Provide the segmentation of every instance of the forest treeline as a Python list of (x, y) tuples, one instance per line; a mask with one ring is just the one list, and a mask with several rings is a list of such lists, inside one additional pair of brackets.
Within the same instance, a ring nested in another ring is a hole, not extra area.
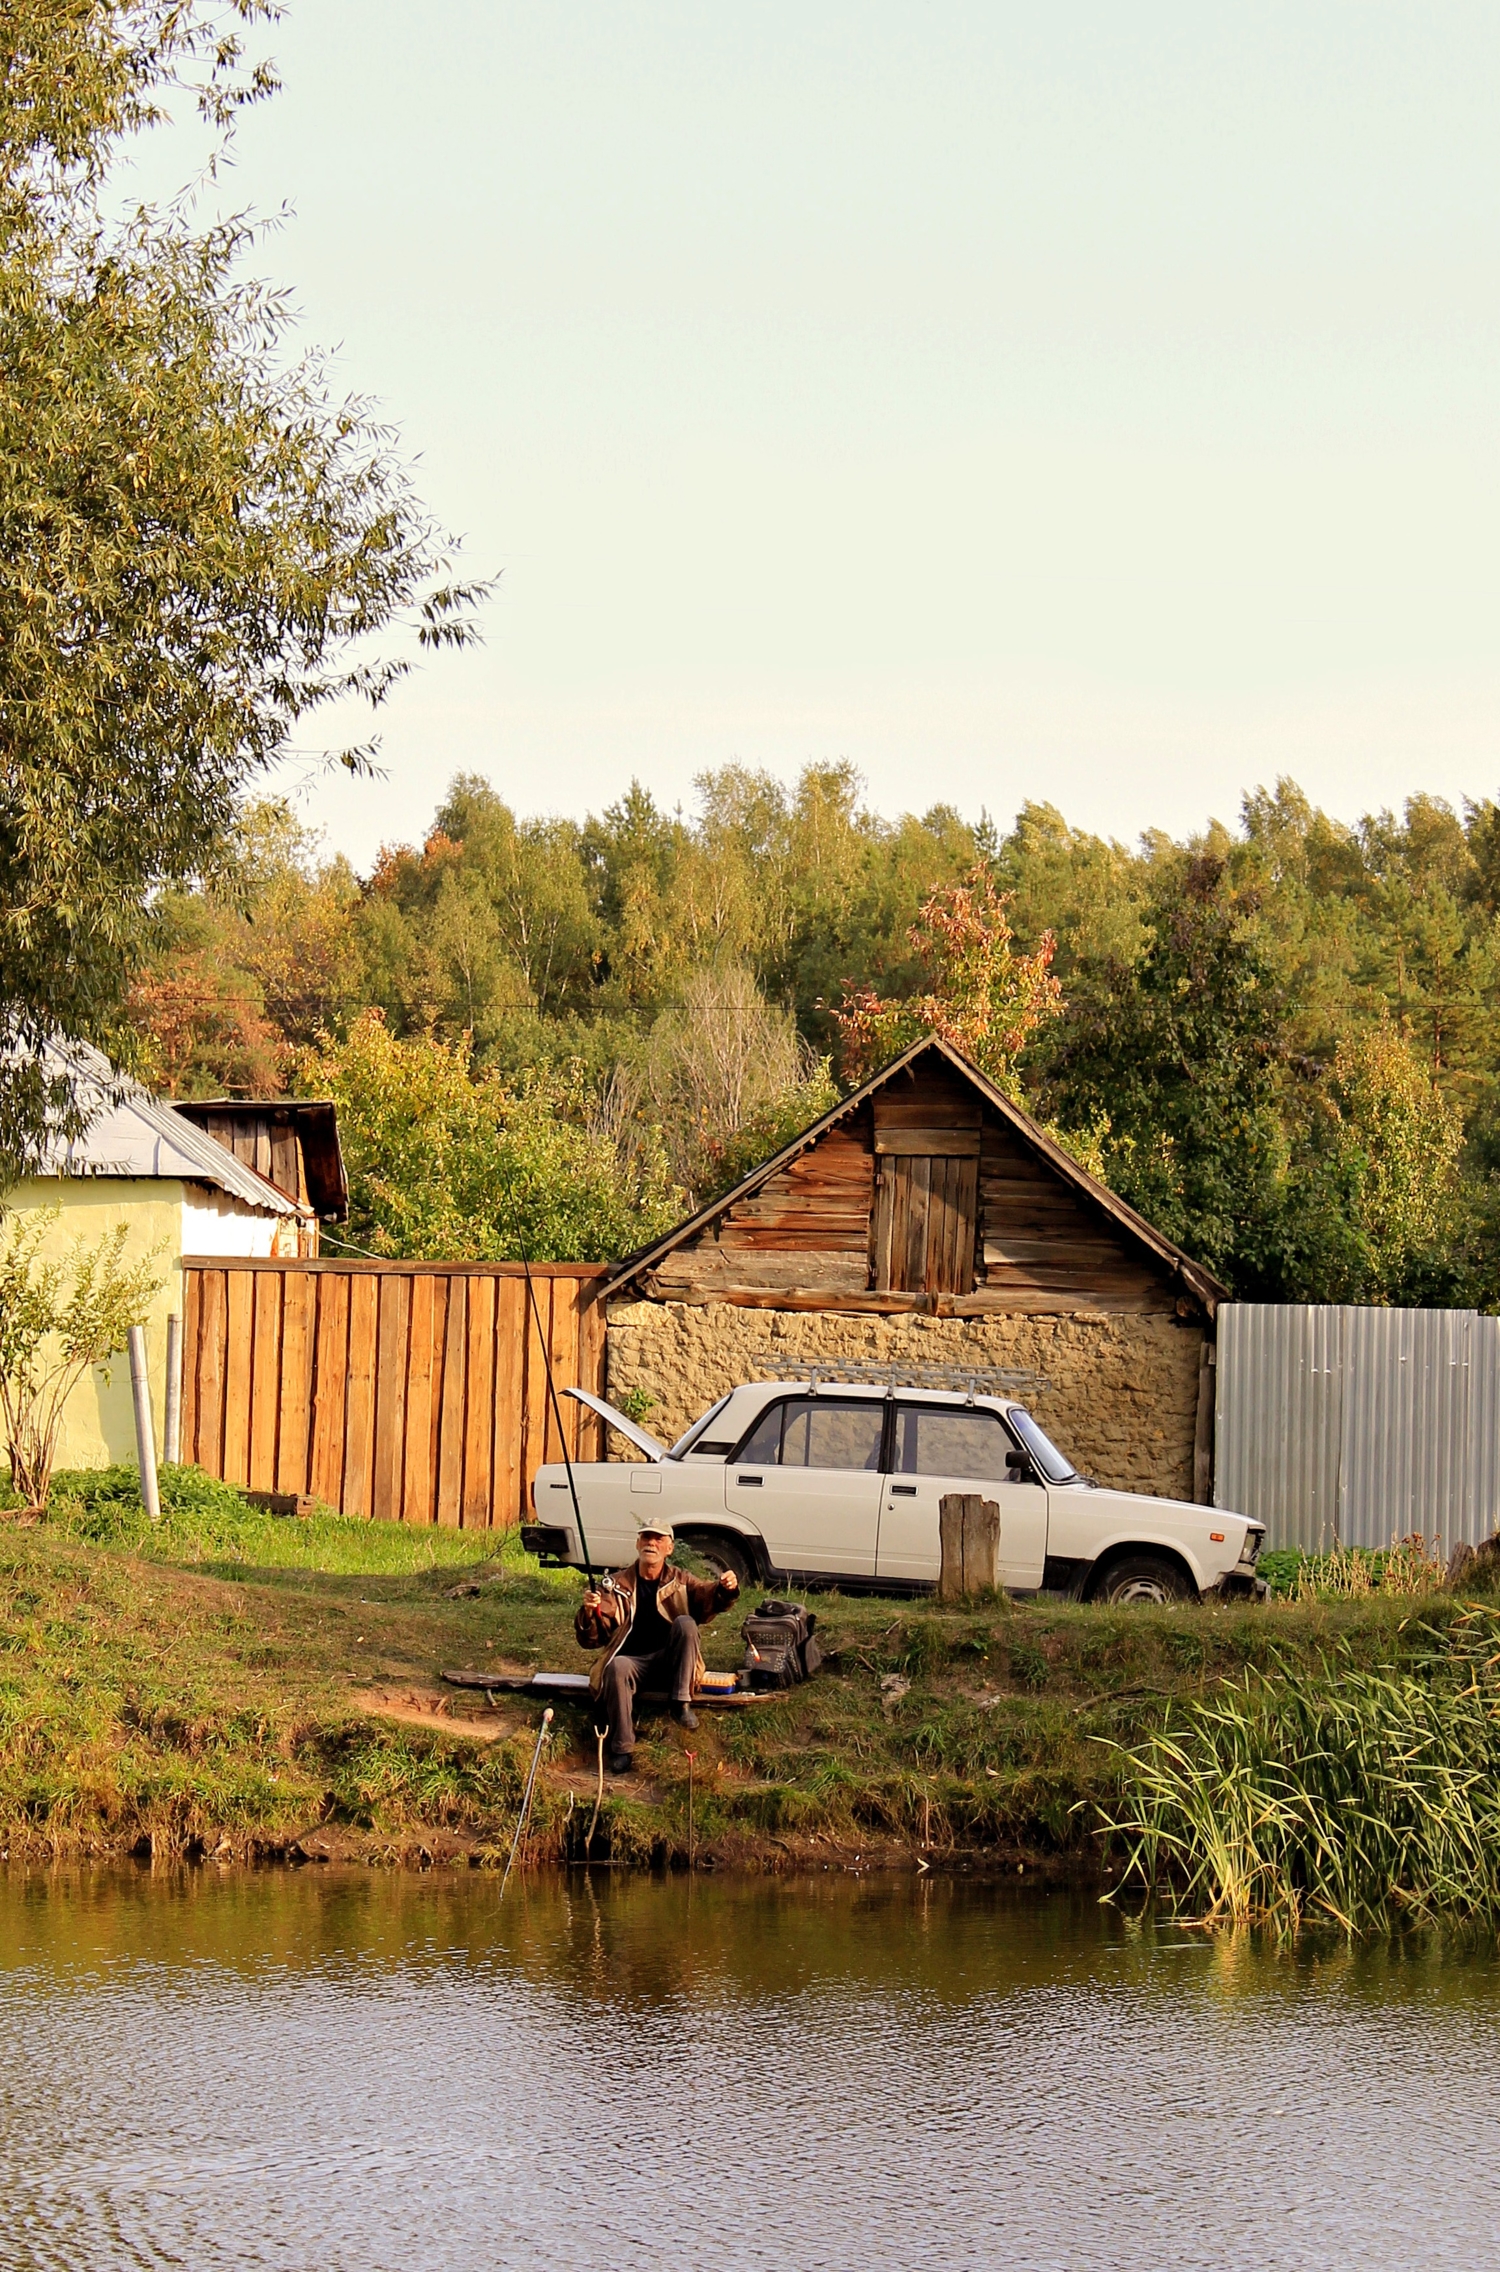
[(367, 878), (321, 851), (280, 803), (249, 806), (231, 853), (208, 880), (160, 898), (129, 1010), (139, 1068), (173, 1095), (326, 1090), (338, 1097), (356, 1194), (348, 1241), (376, 1253), (600, 1256), (622, 1252), (734, 1177), (824, 1108), (866, 1066), (924, 1027), (949, 1032), (1130, 1202), (1246, 1297), (1495, 1306), (1500, 1205), (1500, 808), (1420, 797), (1349, 826), (1324, 815), (1288, 780), (1245, 797), (1238, 822), (1181, 842), (1151, 830), (1132, 848), (1074, 828), (1050, 804), (1026, 804), (1008, 834), (942, 806), (891, 821), (868, 811), (851, 766), (816, 765), (792, 787), (735, 765), (701, 776), (695, 812), (664, 811), (640, 785), (585, 821), (520, 816), (482, 779), (455, 779), (421, 847), (388, 847)]

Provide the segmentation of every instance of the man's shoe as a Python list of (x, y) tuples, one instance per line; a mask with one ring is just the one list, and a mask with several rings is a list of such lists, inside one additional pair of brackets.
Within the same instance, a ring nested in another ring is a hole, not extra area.
[(608, 1756), (607, 1763), (610, 1774), (621, 1775), (631, 1772), (633, 1765), (633, 1753), (626, 1751), (613, 1751)]
[(678, 1702), (673, 1705), (673, 1716), (679, 1726), (689, 1731), (695, 1731), (698, 1726), (698, 1718), (690, 1702)]

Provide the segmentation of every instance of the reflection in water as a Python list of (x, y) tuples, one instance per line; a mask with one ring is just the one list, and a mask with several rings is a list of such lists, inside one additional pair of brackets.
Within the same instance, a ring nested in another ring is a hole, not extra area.
[(1500, 2192), (1494, 2074), (1500, 2054), (1500, 1972), (1492, 1950), (1274, 1948), (1129, 1925), (1091, 1903), (924, 1882), (739, 1884), (590, 1880), (513, 1885), (502, 1908), (495, 1879), (304, 1873), (0, 1879), (0, 2264), (8, 2267), (255, 2266), (384, 2272), (676, 2265), (697, 2267), (1060, 2267), (1473, 2267), (1490, 2256)]

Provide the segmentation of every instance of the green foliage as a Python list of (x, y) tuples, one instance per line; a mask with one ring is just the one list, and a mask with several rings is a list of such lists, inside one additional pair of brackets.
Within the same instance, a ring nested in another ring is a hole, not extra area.
[(1226, 1275), (1276, 1212), (1286, 1149), (1275, 1102), (1282, 1007), (1273, 971), (1245, 927), (1245, 906), (1222, 859), (1206, 854), (1168, 869), (1145, 904), (1146, 944), (1136, 963), (1080, 974), (1068, 1023), (1050, 1069), (1051, 1087), (1065, 1126), (1092, 1111), (1106, 1113), (1110, 1130), (1104, 1149), (1108, 1181), (1156, 1226), (1217, 1272)]
[(642, 1140), (627, 1157), (609, 1137), (583, 1124), (584, 1097), (562, 1080), (513, 1089), (492, 1073), (473, 1074), (467, 1041), (446, 1042), (431, 1034), (399, 1040), (373, 1010), (360, 1017), (343, 1043), (330, 1040), (302, 1060), (306, 1082), (336, 1100), (351, 1192), (348, 1240), (357, 1249), (404, 1258), (474, 1260), (604, 1260), (644, 1242), (674, 1221), (681, 1203), (659, 1152)]
[(349, 937), (360, 886), (346, 860), (320, 858), (320, 840), (298, 824), (284, 800), (253, 800), (242, 812), (209, 887), (163, 892), (151, 910), (145, 960), (132, 985), (128, 1003), (135, 1025), (130, 1069), (147, 1084), (174, 1097), (278, 1094), (284, 1089), (297, 1053), (363, 1004), (363, 969)]
[(1070, 1151), (1245, 1297), (1500, 1306), (1500, 808), (1486, 802), (1458, 814), (1430, 797), (1348, 827), (1328, 819), (1286, 780), (1246, 796), (1237, 832), (1216, 825), (1186, 844), (1148, 833), (1135, 851), (1072, 828), (1052, 807), (1027, 804), (1004, 839), (941, 808), (888, 822), (863, 809), (850, 767), (809, 767), (793, 789), (734, 765), (700, 777), (697, 815), (666, 814), (639, 785), (585, 822), (521, 819), (482, 780), (456, 779), (422, 848), (389, 848), (363, 886), (263, 806), (210, 884), (163, 897), (152, 957), (134, 996), (143, 1064), (183, 1091), (275, 1084), (316, 1031), (343, 1043), (365, 1007), (378, 1006), (397, 1041), (436, 1039), (514, 1099), (543, 1094), (566, 1126), (607, 1140), (631, 1175), (707, 1200), (815, 1118), (835, 1097), (828, 1055), (852, 1014), (877, 1055), (922, 1031), (945, 1031), (1006, 1083)]
[(0, 1395), (13, 1488), (30, 1507), (47, 1505), (58, 1436), (66, 1402), (86, 1372), (124, 1350), (128, 1328), (141, 1322), (162, 1282), (155, 1268), (157, 1251), (130, 1265), (124, 1260), (129, 1226), (120, 1223), (91, 1245), (80, 1238), (63, 1256), (44, 1256), (41, 1251), (57, 1229), (62, 1212), (55, 1207), (5, 1219), (0, 1256)]
[(109, 221), (97, 193), (120, 138), (145, 122), (186, 82), (219, 124), (271, 82), (244, 62), (233, 21), (275, 13), (256, 1), (144, 0), (64, 8), (20, 0), (0, 36), (0, 465), (0, 1157), (13, 1173), (34, 1156), (64, 1098), (45, 1094), (24, 1062), (53, 1033), (106, 1038), (117, 1020), (153, 895), (211, 864), (231, 827), (243, 787), (279, 759), (317, 711), (350, 696), (377, 704), (410, 665), (380, 643), (400, 623), (429, 645), (469, 639), (476, 589), (452, 583), (445, 547), (367, 406), (335, 397), (319, 360), (287, 361), (288, 304), (242, 272), (253, 238), (243, 223), (194, 229), (179, 206)]
[[(1158, 1227), (1220, 1274), (1242, 1298), (1385, 1303), (1453, 1300), (1460, 1289), (1466, 1213), (1459, 1165), (1465, 1137), (1457, 1092), (1437, 1079), (1380, 995), (1360, 1018), (1329, 1010), (1327, 970), (1310, 969), (1306, 907), (1293, 924), (1288, 903), (1305, 892), (1307, 840), (1323, 843), (1308, 817), (1299, 840), (1304, 856), (1297, 881), (1269, 876), (1263, 855), (1273, 816), (1251, 802), (1249, 856), (1227, 842), (1184, 859), (1174, 847), (1160, 856), (1139, 911), (1143, 944), (1133, 962), (1075, 963), (1067, 1012), (1043, 1070), (1046, 1097), (1065, 1126), (1093, 1123), (1105, 1179)], [(1331, 873), (1329, 925), (1346, 925), (1347, 860)], [(1298, 1045), (1321, 1041), (1327, 1056), (1308, 1055)], [(1295, 929), (1295, 957), (1284, 935)]]
[(689, 975), (677, 1000), (657, 1017), (632, 1055), (622, 1058), (613, 1078), (618, 1099), (632, 1099), (632, 1118), (660, 1129), (673, 1176), (699, 1202), (732, 1185), (834, 1105), (838, 1097), (827, 1059), (818, 1059), (788, 1013), (765, 1001), (748, 970), (716, 965)]

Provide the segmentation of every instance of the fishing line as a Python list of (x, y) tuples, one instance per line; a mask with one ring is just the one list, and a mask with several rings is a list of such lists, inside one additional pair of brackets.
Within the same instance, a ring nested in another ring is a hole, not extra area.
[(595, 1585), (595, 1576), (585, 1532), (575, 1478), (553, 1376), (548, 1341), (542, 1327), (532, 1279), (529, 1258), (523, 1256), (523, 1267), (532, 1317), (535, 1323), (542, 1354), (551, 1407), (558, 1434), (588, 1582), (591, 1588)]

